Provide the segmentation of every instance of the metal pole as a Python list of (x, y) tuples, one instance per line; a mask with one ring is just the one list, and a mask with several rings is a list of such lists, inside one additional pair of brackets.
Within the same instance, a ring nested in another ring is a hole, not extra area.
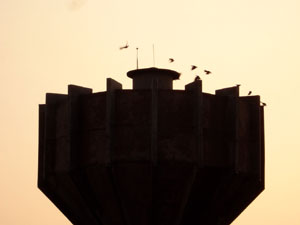
[(136, 48), (137, 52), (136, 57), (137, 68), (138, 70), (138, 48)]

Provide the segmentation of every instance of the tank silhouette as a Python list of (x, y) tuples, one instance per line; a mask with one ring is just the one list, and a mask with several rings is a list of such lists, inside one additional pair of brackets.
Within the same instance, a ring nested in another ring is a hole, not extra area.
[(120, 83), (108, 78), (106, 92), (92, 93), (91, 89), (72, 85), (68, 85), (68, 95), (46, 93), (46, 104), (39, 105), (39, 148), (38, 187), (60, 210), (73, 224), (82, 225), (228, 225), (264, 190), (264, 115), (259, 96), (239, 96), (239, 86), (217, 90), (215, 95), (202, 92), (202, 80), (197, 80), (185, 86), (185, 90), (172, 90), (172, 83), (180, 74), (171, 70), (151, 68), (128, 71), (127, 76), (133, 79), (133, 90), (123, 90)]

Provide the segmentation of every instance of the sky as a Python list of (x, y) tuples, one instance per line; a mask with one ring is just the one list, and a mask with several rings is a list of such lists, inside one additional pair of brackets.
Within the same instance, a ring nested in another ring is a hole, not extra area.
[[(106, 78), (110, 77), (122, 83), (125, 89), (132, 88), (131, 81), (126, 75), (127, 71), (136, 69), (136, 48), (139, 47), (139, 67), (144, 68), (153, 66), (175, 70), (182, 73), (180, 80), (174, 82), (174, 89), (184, 89), (184, 85), (192, 81), (197, 73), (203, 80), (203, 92), (212, 93), (217, 89), (241, 84), (240, 95), (246, 95), (251, 90), (254, 95), (260, 95), (262, 100), (267, 103), (265, 112), (266, 188), (256, 199), (232, 224), (237, 225), (300, 225), (300, 144), (299, 140), (300, 114), (299, 95), (300, 80), (300, 0), (212, 0), (208, 1), (198, 0), (173, 1), (169, 0), (108, 0), (0, 0), (0, 174), (0, 225), (66, 225), (71, 224), (63, 215), (43, 194), (37, 187), (38, 127), (38, 105), (45, 103), (46, 92), (67, 93), (67, 84), (73, 84), (92, 88), (94, 92), (105, 91)], [(210, 76), (203, 75), (203, 68), (213, 72)], [(128, 40), (129, 48), (121, 51), (119, 47), (125, 45)], [(190, 65), (198, 65), (198, 70), (190, 71)], [(171, 64), (167, 61), (171, 57), (176, 60)], [(153, 61), (153, 44), (155, 55)]]

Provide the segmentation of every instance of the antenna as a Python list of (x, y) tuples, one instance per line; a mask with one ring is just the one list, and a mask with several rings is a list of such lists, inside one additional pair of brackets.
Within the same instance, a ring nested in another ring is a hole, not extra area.
[(137, 68), (138, 70), (138, 46), (136, 49), (137, 53), (136, 51), (136, 58)]
[(155, 56), (154, 43), (153, 46), (153, 65), (155, 68)]

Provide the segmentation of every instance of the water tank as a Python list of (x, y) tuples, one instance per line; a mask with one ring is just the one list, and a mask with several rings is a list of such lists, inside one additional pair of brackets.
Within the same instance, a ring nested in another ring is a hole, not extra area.
[(235, 86), (217, 90), (215, 94), (202, 93), (202, 80), (195, 81), (186, 85), (184, 90), (172, 90), (172, 81), (179, 78), (179, 73), (169, 70), (154, 68), (129, 71), (127, 75), (133, 79), (133, 90), (123, 90), (121, 84), (111, 79), (107, 79), (107, 91), (103, 92), (93, 93), (91, 89), (73, 85), (68, 85), (68, 94), (46, 93), (46, 103), (39, 106), (39, 148), (38, 187), (59, 209), (73, 224), (82, 225), (229, 225), (264, 189), (264, 115), (259, 96), (239, 96), (239, 87)]

